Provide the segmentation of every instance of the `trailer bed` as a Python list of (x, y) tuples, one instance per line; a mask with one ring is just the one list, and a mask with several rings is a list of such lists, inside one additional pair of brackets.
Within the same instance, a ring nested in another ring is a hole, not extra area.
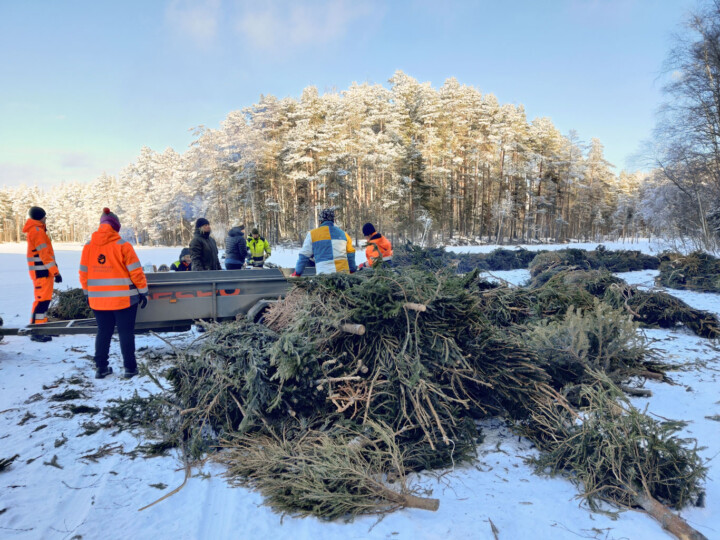
[[(154, 331), (184, 331), (189, 329), (194, 322), (199, 320), (214, 321), (229, 320), (248, 313), (252, 308), (265, 306), (267, 301), (283, 298), (290, 287), (287, 277), (292, 270), (274, 268), (222, 271), (176, 272), (146, 273), (148, 285), (148, 302), (146, 307), (137, 311), (135, 333)], [(50, 322), (40, 325), (29, 325), (23, 328), (0, 328), (0, 335), (44, 335), (93, 334), (98, 332), (95, 318)], [(314, 275), (313, 268), (304, 275)]]

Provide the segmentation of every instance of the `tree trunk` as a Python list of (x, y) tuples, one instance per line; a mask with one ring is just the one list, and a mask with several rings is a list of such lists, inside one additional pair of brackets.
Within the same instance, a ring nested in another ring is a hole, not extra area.
[(662, 528), (674, 535), (681, 540), (708, 540), (704, 535), (689, 526), (687, 522), (651, 496), (647, 493), (642, 493), (635, 497), (636, 503), (661, 524)]

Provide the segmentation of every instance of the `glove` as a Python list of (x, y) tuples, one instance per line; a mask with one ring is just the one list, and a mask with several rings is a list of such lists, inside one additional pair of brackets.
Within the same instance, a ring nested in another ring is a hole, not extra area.
[(301, 275), (294, 271), (291, 275), (291, 277), (300, 277)]
[(139, 307), (143, 310), (146, 306), (148, 301), (147, 298), (147, 294), (141, 293), (139, 293)]
[(60, 274), (56, 274), (54, 277), (54, 282), (57, 283), (62, 283), (62, 276)]
[(357, 266), (357, 271), (359, 271), (363, 269), (364, 267), (365, 269), (365, 263), (362, 263)]

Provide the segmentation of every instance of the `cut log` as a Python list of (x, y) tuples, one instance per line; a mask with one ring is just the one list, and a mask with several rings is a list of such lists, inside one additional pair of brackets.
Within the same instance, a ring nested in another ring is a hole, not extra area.
[(404, 507), (422, 509), (432, 511), (437, 511), (439, 507), (439, 500), (432, 498), (424, 498), (408, 494), (403, 496), (403, 503)]
[(415, 303), (407, 302), (409, 303), (404, 303), (403, 306), (406, 309), (411, 310), (419, 312), (424, 312), (427, 310), (427, 306), (423, 304)]
[(705, 536), (693, 528), (683, 519), (647, 493), (641, 493), (635, 497), (636, 503), (661, 524), (662, 528), (674, 535), (681, 540), (709, 540)]
[(340, 324), (337, 328), (347, 333), (361, 336), (365, 334), (366, 329), (364, 325), (358, 324), (344, 323), (346, 324)]
[(648, 389), (640, 388), (634, 388), (623, 385), (620, 385), (620, 388), (626, 393), (633, 396), (644, 397), (648, 397), (652, 396), (652, 392)]
[(643, 371), (637, 372), (637, 375), (643, 377), (661, 381), (664, 380), (664, 375), (660, 373), (653, 372), (645, 370), (646, 371)]

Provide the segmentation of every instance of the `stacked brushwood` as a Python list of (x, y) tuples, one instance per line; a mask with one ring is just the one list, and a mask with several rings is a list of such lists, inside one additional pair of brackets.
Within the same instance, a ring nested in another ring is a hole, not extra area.
[(698, 455), (695, 441), (677, 437), (683, 423), (669, 421), (660, 422), (633, 407), (612, 382), (600, 372), (594, 372), (594, 384), (583, 385), (582, 397), (586, 405), (582, 410), (582, 417), (572, 410), (541, 404), (532, 414), (525, 427), (541, 452), (533, 461), (537, 471), (563, 475), (584, 489), (584, 496), (593, 510), (601, 510), (600, 502), (610, 503), (621, 508), (642, 508), (659, 521), (665, 529), (682, 539), (706, 540), (704, 535), (695, 530), (668, 509), (668, 504), (679, 508), (693, 501), (697, 495), (697, 486), (705, 477), (707, 470)]
[(659, 281), (663, 286), (671, 288), (720, 293), (720, 259), (706, 253), (697, 251), (685, 256), (674, 254), (664, 254), (660, 267)]
[(600, 245), (593, 251), (571, 248), (555, 251), (538, 250), (532, 251), (522, 248), (512, 249), (498, 248), (489, 253), (457, 253), (439, 248), (424, 249), (412, 244), (398, 245), (394, 250), (393, 259), (395, 266), (402, 267), (414, 266), (434, 270), (451, 267), (458, 273), (466, 273), (476, 269), (483, 271), (504, 271), (529, 268), (533, 274), (538, 274), (554, 267), (574, 266), (581, 269), (605, 269), (612, 272), (624, 272), (637, 270), (656, 269), (660, 266), (660, 258), (644, 254), (639, 251), (629, 250), (611, 251)]
[(423, 248), (409, 242), (403, 245), (395, 246), (393, 250), (393, 265), (397, 267), (412, 267), (432, 271), (436, 271), (451, 267), (455, 267), (457, 263), (455, 260), (456, 254), (446, 251), (443, 247), (433, 248)]
[(585, 270), (597, 270), (602, 269), (612, 272), (623, 272), (653, 269), (657, 269), (660, 264), (660, 258), (644, 254), (638, 251), (630, 250), (620, 250), (616, 251), (608, 250), (601, 245), (592, 251), (572, 248), (562, 250), (539, 253), (531, 262), (529, 266), (532, 278), (555, 268), (573, 267)]
[(578, 308), (587, 308), (595, 297), (617, 309), (621, 309), (632, 315), (634, 320), (645, 326), (670, 329), (683, 325), (701, 337), (715, 339), (720, 337), (720, 322), (715, 314), (707, 311), (695, 309), (676, 297), (662, 291), (647, 291), (627, 283), (606, 270), (579, 270), (575, 267), (556, 266), (534, 276), (528, 288), (501, 289), (496, 294), (509, 297), (499, 306), (493, 304), (494, 315), (499, 323), (506, 321), (521, 322), (537, 316), (554, 317), (564, 308), (572, 305)]
[(470, 253), (454, 254), (454, 258), (458, 261), (457, 266), (457, 271), (461, 273), (469, 272), (475, 269), (486, 271), (503, 271), (519, 269), (527, 269), (534, 258), (540, 253), (544, 253), (544, 251), (532, 251), (522, 248), (511, 250), (510, 249), (498, 248), (487, 254), (479, 253)]
[(53, 297), (48, 312), (48, 316), (54, 319), (63, 320), (84, 319), (94, 317), (93, 313), (88, 304), (87, 297), (81, 288), (69, 288), (64, 290), (56, 289), (53, 293)]
[[(626, 284), (606, 271), (565, 269), (536, 286), (525, 288), (499, 287), (480, 278), (476, 270), (461, 276), (447, 270), (428, 270), (428, 259), (437, 254), (413, 247), (402, 255), (416, 260), (415, 266), (348, 275), (340, 274), (295, 280), (293, 290), (266, 314), (264, 326), (241, 320), (209, 329), (200, 348), (183, 352), (168, 374), (173, 389), (156, 396), (127, 400), (105, 411), (118, 425), (142, 424), (168, 445), (179, 446), (190, 460), (210, 454), (226, 465), (231, 482), (259, 489), (276, 510), (328, 519), (383, 512), (404, 507), (436, 509), (438, 501), (418, 496), (409, 479), (412, 471), (442, 468), (472, 460), (482, 437), (477, 420), (500, 415), (539, 446), (545, 469), (580, 479), (580, 471), (595, 475), (597, 483), (584, 485), (589, 499), (608, 500), (622, 506), (646, 508), (646, 501), (659, 502), (652, 515), (668, 506), (679, 507), (698, 498), (705, 471), (694, 447), (623, 401), (606, 398), (598, 410), (596, 395), (619, 396), (618, 383), (657, 367), (646, 362), (646, 345), (638, 333), (636, 316), (625, 300), (618, 305), (606, 301), (615, 288), (626, 301)], [(633, 461), (608, 462), (607, 469), (594, 473), (602, 456), (590, 457), (590, 445), (603, 445), (602, 436), (617, 436), (604, 428), (609, 414), (633, 427), (638, 448), (622, 447), (623, 453), (644, 452)], [(642, 447), (642, 435), (654, 436), (652, 446)], [(612, 471), (624, 475), (613, 484)], [(669, 474), (674, 465), (683, 475)]]

